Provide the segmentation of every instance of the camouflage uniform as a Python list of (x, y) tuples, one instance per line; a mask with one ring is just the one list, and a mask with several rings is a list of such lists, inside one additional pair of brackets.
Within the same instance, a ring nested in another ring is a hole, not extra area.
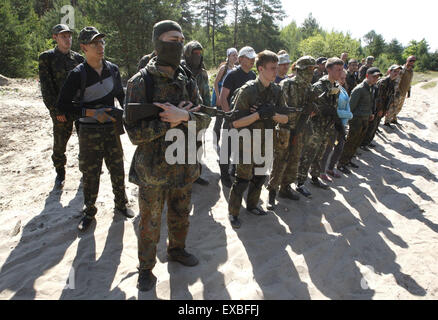
[(211, 105), (211, 101), (209, 83), (208, 74), (203, 63), (203, 58), (201, 55), (201, 60), (199, 66), (196, 67), (191, 65), (188, 60), (192, 54), (192, 51), (196, 49), (203, 50), (203, 48), (199, 42), (195, 41), (190, 41), (184, 48), (184, 55), (185, 63), (189, 68), (192, 72), (193, 76), (196, 80), (200, 95), (202, 99), (204, 105), (209, 106)]
[[(189, 225), (188, 217), (191, 210), (190, 204), (192, 183), (200, 176), (200, 164), (168, 164), (165, 157), (166, 148), (173, 143), (165, 141), (166, 132), (170, 129), (170, 124), (157, 119), (143, 120), (132, 123), (125, 122), (125, 128), (132, 143), (137, 146), (132, 162), (129, 174), (129, 181), (139, 186), (139, 205), (141, 217), (139, 226), (138, 253), (140, 264), (139, 269), (149, 270), (154, 267), (156, 260), (156, 246), (159, 240), (161, 215), (166, 201), (168, 208), (169, 245), (168, 250), (179, 248), (184, 248)], [(180, 66), (176, 71), (176, 76), (172, 78), (157, 69), (155, 57), (145, 66), (154, 81), (154, 96), (152, 100), (156, 102), (170, 102), (191, 101), (197, 106), (201, 101), (195, 80)], [(128, 81), (126, 103), (147, 103), (145, 82), (139, 72)], [(209, 116), (203, 113), (190, 113), (190, 121), (196, 121), (196, 132), (207, 128), (211, 120)], [(176, 127), (184, 132), (186, 147), (188, 135), (187, 122)], [(192, 88), (193, 92), (188, 92), (188, 87)]]
[(138, 62), (137, 72), (141, 69), (145, 67), (146, 67), (150, 60), (156, 56), (155, 52), (153, 52), (149, 54), (144, 56), (140, 59), (139, 64)]
[(53, 135), (54, 139), (52, 159), (54, 166), (58, 171), (64, 169), (66, 162), (65, 152), (67, 143), (72, 133), (73, 121), (71, 118), (67, 118), (67, 122), (60, 122), (55, 117), (62, 114), (55, 107), (61, 88), (67, 77), (68, 73), (85, 60), (80, 54), (70, 50), (68, 54), (63, 54), (56, 46), (55, 48), (44, 52), (39, 57), (39, 76), (43, 100), (50, 113), (53, 124)]
[(298, 185), (303, 185), (307, 179), (307, 175), (311, 167), (310, 173), (313, 178), (318, 178), (321, 173), (321, 161), (330, 137), (332, 137), (335, 133), (334, 123), (338, 118), (337, 113), (337, 109), (339, 92), (335, 93), (331, 91), (339, 89), (337, 84), (333, 84), (328, 80), (328, 76), (324, 76), (316, 83), (312, 87), (312, 102), (317, 114), (311, 119), (312, 123), (313, 134), (309, 139), (304, 147), (298, 172)]
[[(262, 187), (266, 179), (266, 175), (260, 176), (254, 173), (255, 168), (260, 168), (265, 166), (256, 164), (253, 158), (253, 154), (251, 154), (251, 164), (243, 164), (244, 147), (242, 141), (239, 141), (239, 154), (240, 158), (236, 170), (236, 179), (231, 188), (229, 200), (229, 213), (233, 216), (238, 216), (240, 211), (243, 194), (248, 187), (247, 204), (247, 209), (250, 210), (257, 208), (260, 197)], [(281, 113), (286, 114), (286, 105), (280, 87), (272, 82), (268, 87), (264, 87), (259, 78), (248, 82), (240, 88), (233, 101), (233, 114), (231, 122), (250, 115), (250, 108), (255, 105), (259, 106), (267, 103), (276, 106), (277, 113)], [(271, 119), (266, 121), (260, 120), (256, 121), (248, 127), (241, 129), (249, 129), (251, 133), (251, 140), (253, 143), (253, 129), (261, 129), (261, 139), (260, 144), (262, 156), (265, 156), (265, 129), (274, 128), (274, 121)]]
[[(394, 104), (395, 88), (395, 81), (391, 79), (389, 75), (377, 81), (376, 113), (373, 121), (369, 123), (367, 132), (365, 137), (361, 145), (368, 146), (373, 140), (375, 136), (377, 130), (383, 116), (387, 113), (390, 108), (393, 108)], [(382, 112), (382, 116), (378, 116), (378, 112)]]
[(411, 84), (413, 77), (414, 73), (413, 69), (409, 70), (404, 65), (399, 75), (395, 81), (395, 103), (389, 108), (388, 113), (385, 119), (385, 123), (389, 123), (389, 122), (397, 120), (397, 116), (400, 112), (404, 104), (407, 94), (410, 93), (411, 88)]
[(80, 156), (79, 165), (80, 170), (83, 174), (83, 185), (84, 203), (86, 207), (84, 213), (92, 218), (97, 212), (95, 204), (98, 194), (103, 159), (110, 174), (113, 192), (114, 196), (115, 208), (122, 210), (126, 207), (127, 202), (127, 197), (125, 193), (123, 151), (121, 144), (120, 137), (113, 124), (98, 124), (94, 126), (90, 125), (81, 125), (79, 139)]
[[(272, 190), (277, 191), (279, 184), (284, 191), (292, 183), (296, 182), (298, 168), (306, 134), (306, 127), (311, 111), (308, 104), (312, 85), (299, 72), (297, 76), (291, 79), (286, 79), (280, 83), (285, 101), (292, 112), (288, 114), (289, 120), (288, 125), (279, 125), (280, 129), (276, 131), (274, 138), (274, 161), (269, 183), (268, 190)], [(304, 69), (315, 64), (315, 60), (311, 57), (304, 57), (297, 60), (297, 65)], [(300, 128), (296, 127), (298, 123)]]
[(347, 89), (348, 95), (351, 95), (352, 90), (356, 87), (359, 82), (358, 74), (355, 72), (353, 72), (347, 71), (346, 81), (345, 82), (347, 86)]

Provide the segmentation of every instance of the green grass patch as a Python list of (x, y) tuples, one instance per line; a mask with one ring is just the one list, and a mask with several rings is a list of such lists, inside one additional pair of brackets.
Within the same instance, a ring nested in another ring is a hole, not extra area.
[(438, 78), (438, 71), (429, 71), (424, 73), (420, 72), (414, 72), (414, 78), (413, 76), (412, 86), (422, 82), (428, 82), (434, 79)]
[(435, 81), (429, 81), (429, 82), (421, 86), (422, 89), (429, 89), (433, 88), (437, 86), (437, 82)]

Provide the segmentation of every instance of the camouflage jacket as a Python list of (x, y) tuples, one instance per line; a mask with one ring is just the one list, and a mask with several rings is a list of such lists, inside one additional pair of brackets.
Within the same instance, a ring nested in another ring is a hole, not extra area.
[(68, 54), (63, 54), (56, 46), (55, 48), (41, 53), (39, 57), (39, 76), (43, 100), (46, 106), (49, 110), (51, 114), (58, 115), (59, 113), (55, 107), (60, 91), (68, 75), (68, 73), (78, 65), (86, 60), (78, 53), (70, 50)]
[[(250, 80), (239, 89), (232, 102), (232, 122), (245, 117), (251, 114), (251, 108), (254, 106), (261, 106), (267, 104), (269, 104), (275, 107), (277, 113), (285, 114), (287, 113), (286, 104), (280, 88), (277, 84), (271, 83), (268, 87), (264, 87), (259, 78), (255, 80)], [(271, 119), (269, 120), (258, 120), (246, 128), (250, 130), (252, 138), (255, 129), (261, 129), (261, 141), (256, 143), (261, 145), (261, 150), (264, 150), (265, 142), (265, 136), (264, 129), (274, 129), (276, 123)], [(239, 144), (240, 152), (240, 156), (243, 156), (244, 148), (241, 141)]]
[(346, 81), (345, 82), (347, 85), (347, 89), (348, 95), (351, 95), (352, 90), (359, 84), (359, 80), (358, 75), (356, 72), (350, 73), (352, 72), (347, 71)]
[[(326, 75), (313, 85), (311, 97), (314, 108), (315, 113), (316, 111), (316, 116), (312, 118), (313, 123), (318, 123), (323, 125), (327, 127), (332, 127), (336, 121), (340, 121), (337, 114), (337, 110), (339, 95), (339, 85), (336, 83), (331, 83)], [(338, 90), (338, 93), (331, 92), (334, 90)]]
[(394, 103), (395, 93), (395, 81), (391, 79), (389, 75), (377, 81), (377, 86), (376, 111), (378, 112), (382, 111), (385, 114)]
[[(169, 164), (166, 160), (166, 150), (173, 142), (165, 141), (165, 136), (171, 125), (158, 119), (153, 120), (143, 120), (132, 123), (125, 122), (125, 128), (132, 143), (137, 146), (131, 165), (129, 173), (129, 181), (143, 187), (150, 187), (181, 188), (194, 181), (200, 176), (200, 164), (187, 164), (188, 128), (187, 122), (175, 127), (184, 133), (186, 164)], [(156, 65), (156, 57), (150, 61), (146, 67), (154, 82), (154, 102), (168, 102), (175, 103), (183, 101), (191, 101), (197, 106), (201, 101), (195, 80), (180, 67), (176, 70), (174, 78), (170, 78), (167, 74), (160, 72)], [(125, 105), (129, 103), (147, 103), (145, 83), (141, 73), (137, 73), (128, 81)], [(201, 130), (207, 128), (211, 120), (208, 115), (199, 112), (190, 113), (190, 120), (196, 122), (196, 134)], [(192, 88), (192, 92), (188, 92), (188, 87)], [(187, 84), (192, 81), (191, 85)]]
[(311, 97), (312, 85), (299, 75), (298, 75), (292, 79), (288, 78), (284, 80), (279, 84), (282, 89), (282, 93), (286, 103), (292, 112), (288, 114), (289, 118), (288, 126), (292, 131), (298, 127), (302, 127), (307, 121), (309, 117), (312, 112), (312, 106), (309, 99)]
[(317, 68), (316, 70), (315, 68), (314, 73), (311, 83), (313, 84), (320, 80), (325, 74), (326, 76), (326, 73), (325, 72), (321, 73), (320, 72)]
[(400, 73), (395, 82), (395, 92), (397, 97), (404, 96), (411, 90), (411, 84), (413, 77), (414, 73), (413, 69), (409, 70), (404, 65)]
[(209, 84), (208, 75), (206, 70), (205, 69), (201, 69), (201, 71), (195, 76), (199, 90), (200, 95), (203, 101), (203, 105), (210, 106), (211, 104), (211, 100)]

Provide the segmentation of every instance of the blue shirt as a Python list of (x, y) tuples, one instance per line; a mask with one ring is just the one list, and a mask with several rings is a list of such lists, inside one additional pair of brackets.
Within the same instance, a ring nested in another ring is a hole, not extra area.
[(341, 90), (339, 94), (338, 104), (337, 113), (342, 122), (344, 126), (346, 126), (349, 120), (353, 119), (353, 114), (351, 113), (349, 101), (349, 97), (347, 91), (342, 87), (340, 87)]

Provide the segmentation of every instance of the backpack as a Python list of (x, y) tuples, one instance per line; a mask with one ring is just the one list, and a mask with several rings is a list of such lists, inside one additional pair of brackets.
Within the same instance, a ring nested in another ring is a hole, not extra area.
[[(144, 81), (146, 89), (146, 99), (148, 103), (153, 103), (154, 85), (154, 83), (152, 75), (148, 72), (146, 68), (142, 68), (139, 72), (140, 72)], [(189, 80), (193, 80), (196, 81), (193, 77), (191, 71), (186, 67), (181, 65), (181, 66)], [(193, 81), (188, 81), (188, 82), (186, 86), (187, 91), (189, 94), (194, 91), (193, 90)]]

